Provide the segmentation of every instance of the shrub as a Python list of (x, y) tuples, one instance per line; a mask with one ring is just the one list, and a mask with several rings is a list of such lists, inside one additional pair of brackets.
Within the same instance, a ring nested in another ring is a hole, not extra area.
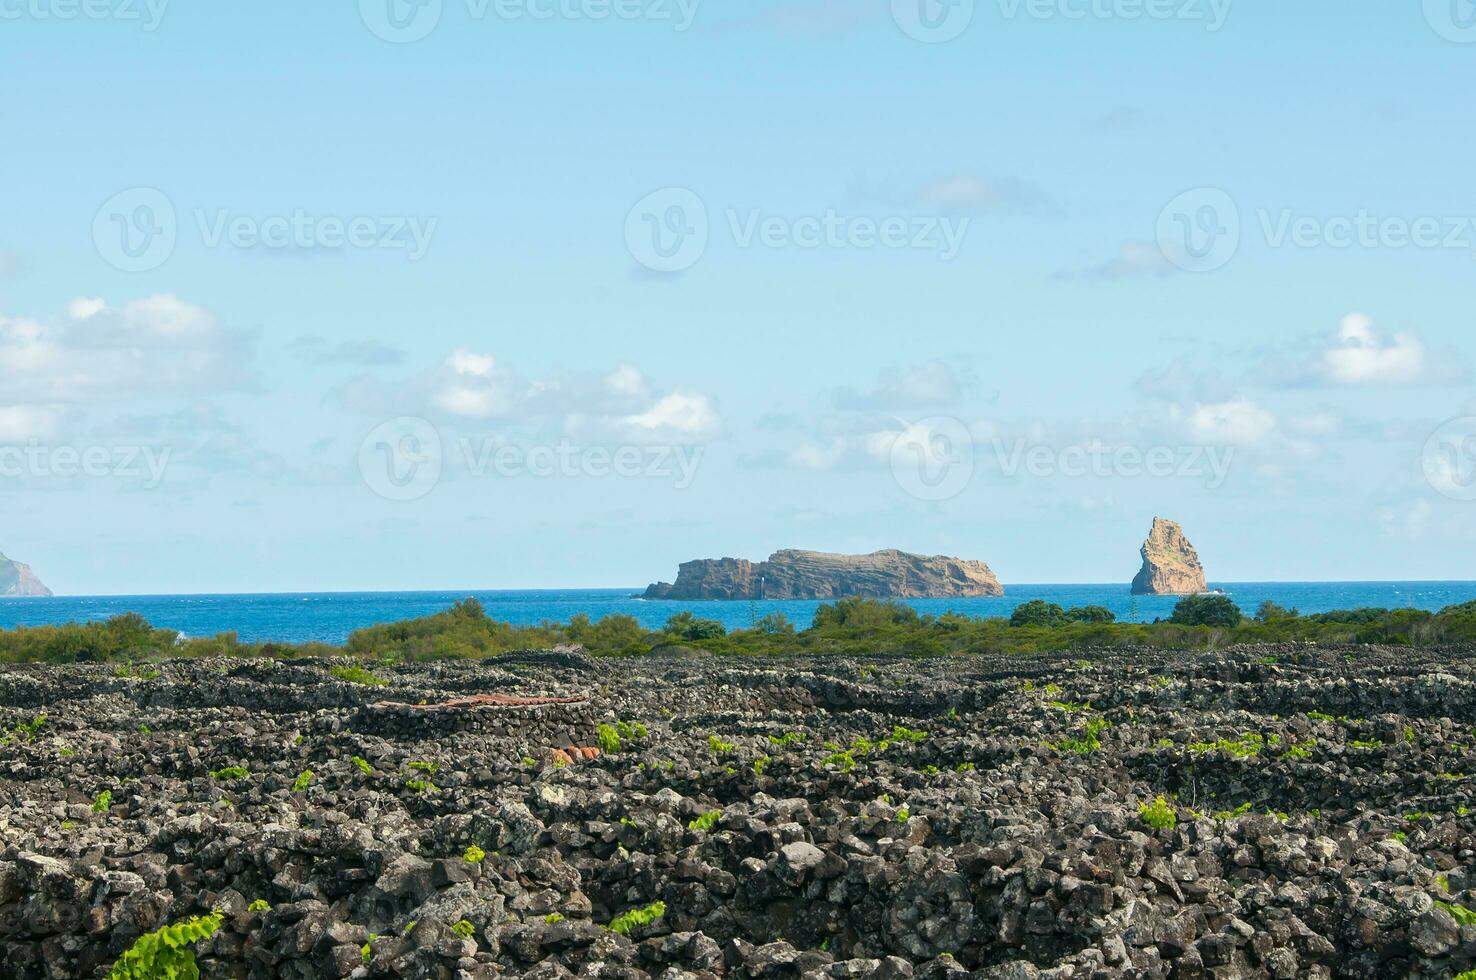
[(271, 910), (271, 906), (266, 900), (258, 898), (248, 905), (247, 910), (251, 912), (262, 912)]
[(1183, 597), (1175, 606), (1170, 622), (1177, 625), (1234, 628), (1239, 626), (1244, 618), (1242, 612), (1228, 596), (1218, 595), (1193, 595)]
[(115, 962), (108, 980), (194, 980), (200, 976), (192, 946), (197, 942), (210, 938), (220, 927), (223, 917), (219, 912), (205, 916), (192, 918), (184, 922), (166, 926), (155, 932), (143, 935)]
[(1175, 810), (1161, 794), (1153, 802), (1140, 804), (1140, 816), (1144, 823), (1153, 828), (1159, 830), (1173, 828), (1177, 823), (1177, 816)]
[(354, 756), (351, 761), (354, 766), (366, 775), (373, 773), (372, 765), (363, 758), (358, 756)]
[(1011, 627), (1052, 627), (1065, 625), (1068, 621), (1066, 612), (1060, 605), (1037, 599), (1026, 602), (1015, 608), (1009, 620)]
[(722, 817), (722, 810), (714, 810), (705, 813), (688, 823), (688, 828), (697, 831), (704, 832), (710, 832)]
[(643, 908), (632, 910), (618, 916), (609, 923), (608, 928), (611, 932), (621, 935), (627, 935), (638, 927), (646, 925), (663, 917), (666, 912), (666, 904), (661, 901), (656, 901)]
[(217, 780), (237, 780), (246, 778), (250, 775), (247, 769), (238, 765), (234, 765), (215, 770), (210, 772), (210, 778)]
[(622, 743), (620, 735), (614, 726), (607, 724), (599, 724), (597, 731), (597, 738), (602, 752), (606, 754), (613, 754), (620, 750)]
[(475, 935), (475, 927), (472, 923), (465, 919), (461, 919), (452, 925), (452, 931), (457, 935), (465, 939), (472, 939)]
[(665, 626), (665, 632), (680, 639), (694, 641), (721, 638), (727, 634), (727, 630), (719, 621), (695, 618), (691, 612), (682, 612), (670, 617)]
[(379, 687), (388, 686), (389, 682), (379, 677), (363, 667), (355, 665), (356, 666), (335, 666), (329, 669), (331, 676), (344, 682), (361, 685)]
[(111, 791), (106, 789), (99, 792), (95, 797), (91, 807), (93, 813), (105, 813), (111, 806), (112, 795)]
[(1095, 624), (1112, 623), (1116, 621), (1116, 616), (1112, 611), (1103, 606), (1097, 605), (1089, 605), (1084, 607), (1076, 607), (1067, 611), (1066, 615), (1068, 619), (1074, 622)]
[(464, 860), (469, 863), (478, 864), (485, 860), (486, 853), (482, 848), (475, 844), (471, 844), (466, 849), (463, 855)]
[(735, 748), (734, 743), (724, 741), (716, 735), (710, 735), (708, 741), (709, 749), (715, 754), (720, 755), (731, 753)]
[(314, 773), (310, 770), (304, 770), (295, 780), (292, 787), (293, 792), (298, 793), (302, 793), (307, 790), (314, 777)]

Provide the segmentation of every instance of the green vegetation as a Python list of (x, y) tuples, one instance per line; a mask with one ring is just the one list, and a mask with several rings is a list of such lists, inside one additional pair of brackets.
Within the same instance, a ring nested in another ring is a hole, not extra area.
[(612, 932), (622, 935), (627, 935), (635, 929), (641, 926), (646, 925), (663, 917), (666, 912), (666, 904), (661, 901), (656, 901), (645, 907), (629, 911), (618, 916), (610, 922), (607, 928)]
[(48, 716), (43, 712), (34, 717), (32, 721), (19, 723), (13, 727), (13, 734), (17, 737), (29, 741), (33, 739), (46, 724)]
[(226, 780), (237, 780), (249, 777), (249, 771), (243, 767), (238, 765), (234, 765), (215, 770), (210, 772), (210, 777), (215, 780), (221, 781)]
[(710, 735), (708, 741), (709, 748), (714, 754), (721, 755), (730, 753), (734, 751), (735, 747), (734, 743), (724, 741), (716, 735)]
[(1455, 920), (1459, 926), (1476, 926), (1476, 912), (1460, 904), (1450, 903), (1437, 900), (1435, 905), (1449, 913)]
[(551, 925), (563, 921), (565, 917), (560, 913), (554, 912), (544, 916), (544, 922)]
[(143, 935), (116, 961), (109, 975), (109, 980), (197, 980), (199, 972), (192, 946), (197, 942), (210, 938), (219, 929), (224, 917), (218, 912), (202, 917), (195, 917), (180, 923), (166, 926), (155, 932)]
[(1216, 741), (1191, 743), (1188, 747), (1189, 751), (1196, 753), (1206, 753), (1216, 751), (1223, 752), (1237, 758), (1248, 758), (1258, 756), (1267, 741), (1260, 734), (1251, 732), (1244, 734), (1235, 739), (1220, 739)]
[(292, 789), (293, 793), (305, 793), (314, 778), (314, 773), (310, 770), (305, 770), (298, 775), (293, 784)]
[(752, 767), (753, 771), (756, 776), (762, 776), (765, 768), (771, 761), (770, 756), (762, 756), (754, 760)]
[(111, 805), (112, 797), (112, 792), (109, 790), (101, 790), (95, 797), (91, 807), (92, 812), (97, 813), (103, 813), (107, 812)]
[(452, 931), (457, 935), (465, 939), (472, 939), (475, 935), (475, 927), (472, 923), (465, 919), (461, 919), (452, 925)]
[(1059, 605), (1041, 600), (1032, 600), (1016, 607), (1009, 620), (1011, 627), (1061, 627), (1076, 623), (1101, 624), (1115, 622), (1116, 617), (1110, 610), (1098, 605), (1065, 609)]
[[(1450, 606), (1436, 613), (1412, 609), (1360, 609), (1305, 615), (1271, 604), (1247, 620), (1227, 595), (1184, 597), (1167, 622), (1114, 622), (1109, 611), (1094, 606), (1070, 610), (1039, 601), (1021, 605), (1009, 618), (974, 618), (956, 614), (924, 615), (900, 602), (847, 598), (820, 605), (809, 628), (798, 629), (781, 618), (755, 618), (752, 628), (727, 631), (689, 614), (678, 614), (659, 631), (646, 630), (631, 616), (614, 615), (595, 621), (581, 614), (564, 623), (517, 626), (492, 620), (475, 599), (464, 600), (439, 614), (355, 631), (341, 649), (324, 644), (243, 644), (232, 634), (182, 641), (173, 630), (155, 629), (138, 615), (120, 616), (106, 622), (0, 630), (0, 662), (128, 662), (177, 657), (352, 657), (372, 663), (484, 657), (563, 644), (578, 644), (596, 656), (637, 656), (676, 641), (719, 655), (813, 654), (862, 655), (888, 651), (916, 656), (1033, 653), (1121, 647), (1186, 650), (1234, 644), (1301, 642), (1422, 646), (1476, 641), (1476, 602)], [(389, 683), (362, 665), (332, 667), (333, 676), (352, 683), (383, 686)]]
[(1080, 754), (1087, 754), (1101, 748), (1099, 734), (1111, 725), (1106, 719), (1099, 716), (1087, 719), (1085, 726), (1085, 734), (1083, 738), (1073, 738), (1064, 740), (1051, 746), (1059, 751)]
[(599, 724), (597, 731), (597, 738), (601, 749), (604, 754), (612, 754), (618, 752), (623, 744), (620, 734), (614, 726), (607, 724)]
[(353, 756), (351, 762), (362, 773), (366, 775), (373, 773), (372, 765), (363, 758), (358, 756)]
[(251, 912), (261, 912), (270, 910), (271, 906), (266, 900), (258, 898), (248, 905), (247, 910)]
[(710, 832), (721, 818), (722, 814), (722, 810), (714, 810), (705, 813), (688, 823), (688, 828), (696, 831), (705, 832)]
[(427, 780), (412, 779), (405, 782), (405, 787), (415, 793), (421, 795), (425, 795), (438, 792), (438, 787), (433, 783)]
[(388, 686), (389, 682), (363, 667), (355, 665), (353, 666), (335, 666), (330, 668), (330, 673), (334, 678), (349, 683), (367, 686), (383, 687)]
[(439, 767), (438, 763), (419, 761), (411, 761), (406, 764), (409, 769), (425, 772), (433, 774), (439, 771)]
[(1171, 622), (1183, 626), (1232, 628), (1240, 626), (1244, 618), (1242, 612), (1229, 597), (1221, 595), (1194, 595), (1185, 597), (1177, 603), (1172, 615)]
[(1171, 829), (1177, 825), (1177, 815), (1175, 810), (1161, 794), (1153, 802), (1140, 804), (1140, 816), (1144, 823), (1155, 829)]
[(463, 853), (463, 858), (466, 862), (474, 864), (480, 864), (486, 859), (486, 853), (482, 848), (475, 844), (470, 844)]

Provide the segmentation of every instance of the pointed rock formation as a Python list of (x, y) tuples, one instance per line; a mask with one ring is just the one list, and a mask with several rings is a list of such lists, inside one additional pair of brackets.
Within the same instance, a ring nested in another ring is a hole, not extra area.
[(876, 598), (905, 598), (1003, 596), (1003, 588), (986, 563), (940, 556), (920, 556), (889, 549), (868, 555), (842, 555), (782, 549), (760, 564), (732, 558), (698, 560), (682, 563), (675, 584), (655, 583), (647, 589), (644, 598), (685, 600), (828, 599), (849, 596)]
[(52, 591), (41, 582), (27, 565), (12, 561), (0, 553), (0, 597), (48, 597), (53, 595)]
[(1150, 533), (1141, 550), (1143, 565), (1132, 584), (1132, 593), (1136, 595), (1188, 595), (1207, 591), (1206, 577), (1196, 551), (1185, 536), (1179, 523), (1155, 517)]

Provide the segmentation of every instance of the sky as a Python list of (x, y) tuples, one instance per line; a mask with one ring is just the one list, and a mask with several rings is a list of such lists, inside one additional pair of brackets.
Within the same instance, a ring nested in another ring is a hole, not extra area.
[(1466, 84), (1476, 75), (1476, 11), (1468, 0), (1302, 4), (1207, 0), (382, 0), (235, 5), (139, 0), (0, 0), (0, 188), (0, 549), (65, 594), (644, 586), (692, 557), (763, 557), (783, 546), (858, 553), (889, 547), (985, 560), (1008, 583), (1128, 582), (1153, 516), (1181, 521), (1215, 581), (1471, 579), (1476, 530), (1475, 134)]

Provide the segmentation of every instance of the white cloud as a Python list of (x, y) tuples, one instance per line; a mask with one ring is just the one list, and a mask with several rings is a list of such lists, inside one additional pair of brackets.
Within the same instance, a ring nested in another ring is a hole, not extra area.
[(1219, 444), (1256, 445), (1276, 429), (1276, 419), (1272, 414), (1249, 400), (1242, 398), (1220, 403), (1196, 405), (1188, 420), (1189, 429), (1193, 437), (1202, 442)]
[(492, 376), (496, 363), (493, 357), (472, 352), (465, 349), (457, 349), (447, 359), (447, 365), (455, 374), (475, 377), (488, 378)]
[(837, 408), (857, 410), (899, 410), (916, 407), (950, 405), (958, 400), (965, 386), (949, 365), (935, 360), (916, 367), (904, 369), (889, 369), (882, 372), (876, 386), (864, 391), (857, 391), (849, 387), (838, 389), (833, 396)]
[(109, 401), (142, 396), (161, 396), (244, 387), (253, 380), (248, 367), (255, 334), (227, 329), (207, 310), (168, 294), (158, 294), (113, 308), (96, 299), (84, 298), (69, 303), (67, 318), (55, 323), (0, 315), (0, 399), (18, 402), (63, 403)]
[(673, 392), (661, 398), (645, 412), (624, 417), (621, 421), (632, 432), (647, 435), (676, 436), (686, 440), (706, 439), (716, 435), (720, 427), (720, 418), (708, 398), (702, 395)]
[(1121, 246), (1117, 254), (1102, 262), (1081, 268), (1065, 269), (1056, 273), (1055, 278), (1062, 280), (1097, 281), (1109, 281), (1149, 277), (1165, 277), (1176, 272), (1177, 268), (1156, 244), (1131, 239)]
[(1373, 321), (1364, 315), (1355, 313), (1344, 318), (1340, 326), (1336, 345), (1323, 352), (1321, 362), (1323, 371), (1328, 380), (1336, 384), (1401, 384), (1419, 381), (1425, 373), (1425, 349), (1418, 339), (1406, 333), (1397, 333), (1391, 338), (1384, 337), (1374, 328)]
[(556, 434), (587, 440), (693, 444), (716, 438), (723, 430), (721, 416), (707, 395), (685, 390), (658, 390), (638, 367), (626, 363), (598, 375), (553, 375), (530, 379), (492, 356), (463, 348), (453, 351), (439, 365), (397, 384), (363, 376), (336, 389), (337, 402), (351, 410), (373, 415), (424, 414), (451, 422), (496, 423), (504, 435), (517, 428), (549, 438)]
[(0, 406), (0, 443), (21, 443), (52, 438), (58, 428), (60, 412), (53, 407), (29, 405)]

